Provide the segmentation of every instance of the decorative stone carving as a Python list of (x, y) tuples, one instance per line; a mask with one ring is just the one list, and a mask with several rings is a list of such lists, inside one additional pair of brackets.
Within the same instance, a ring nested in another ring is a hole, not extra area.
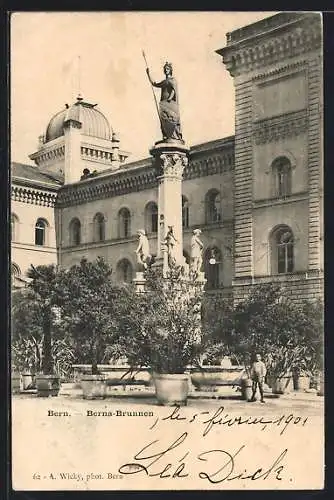
[[(217, 51), (223, 57), (223, 61), (232, 76), (237, 76), (259, 68), (275, 64), (293, 57), (299, 56), (308, 52), (312, 51), (321, 46), (321, 19), (319, 14), (313, 13), (311, 15), (301, 14), (294, 19), (293, 24), (288, 18), (284, 12), (282, 16), (276, 16), (275, 23), (277, 28), (276, 37), (270, 29), (267, 34), (263, 29), (267, 27), (264, 22), (260, 22), (253, 25), (249, 35), (245, 35), (244, 28), (237, 30), (229, 35), (226, 47)], [(283, 29), (288, 22), (289, 24), (289, 30)], [(261, 31), (261, 38), (258, 37)]]
[(14, 185), (12, 188), (12, 200), (37, 205), (45, 206), (50, 207), (54, 207), (57, 196), (57, 193), (52, 193), (18, 186)]
[(164, 177), (174, 177), (178, 179), (182, 179), (183, 170), (188, 164), (188, 159), (186, 155), (178, 153), (165, 153), (160, 155), (160, 159), (162, 163), (162, 169)]
[(183, 142), (181, 129), (178, 94), (177, 82), (173, 76), (173, 72), (172, 63), (166, 62), (163, 68), (165, 75), (165, 79), (159, 82), (155, 82), (152, 80), (148, 67), (146, 70), (151, 85), (158, 88), (161, 88), (161, 94), (159, 106), (159, 115), (161, 127), (161, 130), (164, 141), (174, 140), (175, 141)]
[[(136, 171), (121, 169), (117, 172), (113, 172), (110, 176), (101, 178), (97, 177), (81, 184), (74, 185), (64, 185), (61, 190), (57, 202), (57, 207), (63, 207), (72, 206), (96, 199), (109, 198), (142, 190), (144, 188), (152, 188), (157, 186), (158, 182), (155, 168), (152, 164), (152, 159), (141, 161), (142, 167), (134, 169)], [(229, 143), (229, 147), (224, 150), (224, 146), (220, 146), (221, 150), (216, 149), (214, 155), (210, 154), (204, 155), (192, 155), (189, 162), (186, 155), (171, 153), (165, 153), (160, 155), (161, 167), (161, 174), (168, 175), (172, 178), (182, 178), (186, 180), (230, 171), (234, 169), (234, 152)]]
[(191, 239), (191, 247), (190, 262), (191, 260), (190, 268), (193, 273), (199, 274), (201, 270), (203, 259), (202, 255), (204, 246), (202, 241), (201, 241), (199, 237), (201, 233), (201, 229), (194, 229), (193, 231), (193, 235)]
[(307, 110), (302, 110), (258, 121), (253, 124), (253, 134), (256, 144), (261, 144), (281, 140), (287, 137), (295, 136), (307, 131), (308, 123)]
[(168, 226), (168, 230), (164, 241), (167, 251), (168, 263), (169, 266), (175, 265), (177, 260), (177, 250), (176, 250), (179, 243), (175, 237), (173, 230), (173, 226)]

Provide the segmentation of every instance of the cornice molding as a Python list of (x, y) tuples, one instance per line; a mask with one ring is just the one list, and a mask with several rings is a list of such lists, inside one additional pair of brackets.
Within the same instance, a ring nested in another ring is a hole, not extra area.
[(253, 136), (256, 144), (262, 144), (270, 142), (277, 141), (290, 137), (299, 135), (307, 131), (308, 125), (308, 114), (306, 109), (297, 111), (256, 121), (253, 124)]
[(232, 41), (227, 46), (222, 49), (217, 51), (223, 58), (223, 62), (229, 72), (233, 77), (259, 69), (259, 68), (276, 64), (282, 61), (311, 52), (321, 47), (321, 28), (320, 17), (303, 17), (291, 23), (283, 24), (275, 29), (268, 32), (259, 32), (249, 37), (236, 42)]
[(288, 76), (299, 73), (303, 71), (307, 71), (308, 67), (308, 59), (303, 59), (301, 60), (285, 64), (271, 69), (267, 71), (257, 73), (252, 79), (255, 83), (262, 84), (261, 80), (265, 81), (263, 83), (273, 80), (277, 78)]
[(35, 189), (28, 187), (17, 186), (13, 185), (12, 188), (12, 200), (29, 204), (50, 207), (54, 207), (57, 196), (57, 193), (53, 193)]
[(46, 163), (53, 162), (56, 160), (63, 160), (65, 156), (65, 144), (58, 144), (54, 146), (47, 149), (42, 149), (30, 155), (29, 154), (29, 158), (35, 161), (38, 166)]
[(103, 177), (103, 180), (98, 178), (92, 179), (67, 186), (63, 186), (59, 192), (56, 205), (58, 208), (68, 206), (79, 205), (97, 199), (109, 198), (147, 189), (158, 186), (154, 168), (149, 169), (144, 169), (140, 172), (134, 172), (131, 176), (131, 172), (125, 171), (117, 175), (113, 175), (109, 177)]
[(307, 191), (295, 193), (285, 197), (274, 197), (263, 199), (253, 199), (253, 209), (257, 209), (270, 207), (278, 205), (284, 205), (296, 202), (306, 201), (309, 200), (309, 194)]
[[(83, 204), (93, 200), (114, 197), (147, 189), (158, 187), (158, 180), (159, 174), (154, 166), (151, 164), (139, 169), (133, 170), (129, 169), (111, 173), (109, 176), (97, 177), (69, 185), (64, 185), (59, 191), (56, 206), (58, 208)], [(195, 160), (191, 160), (184, 168), (183, 175), (183, 180), (188, 180), (201, 177), (223, 173), (234, 169), (234, 157), (231, 150), (223, 154), (218, 153), (213, 156), (203, 156)]]

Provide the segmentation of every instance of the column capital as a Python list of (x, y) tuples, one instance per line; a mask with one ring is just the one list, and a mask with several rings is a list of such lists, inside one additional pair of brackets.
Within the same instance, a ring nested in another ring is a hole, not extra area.
[(163, 143), (156, 143), (154, 147), (150, 151), (150, 152), (154, 158), (158, 177), (182, 180), (183, 169), (188, 165), (188, 159), (189, 147), (184, 144), (161, 142)]
[(185, 153), (177, 152), (163, 152), (159, 157), (160, 162), (160, 166), (162, 170), (161, 174), (165, 177), (171, 177), (176, 178), (181, 180), (184, 168), (184, 167), (188, 165), (188, 159)]

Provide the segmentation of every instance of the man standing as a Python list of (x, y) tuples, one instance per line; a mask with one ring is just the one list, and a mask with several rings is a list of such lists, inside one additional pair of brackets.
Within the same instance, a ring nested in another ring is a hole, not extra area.
[(252, 396), (250, 402), (256, 402), (255, 396), (258, 385), (261, 398), (261, 403), (265, 403), (264, 398), (264, 393), (263, 389), (264, 381), (266, 373), (266, 368), (264, 363), (261, 359), (261, 355), (256, 353), (256, 359), (252, 366), (251, 372), (252, 386)]

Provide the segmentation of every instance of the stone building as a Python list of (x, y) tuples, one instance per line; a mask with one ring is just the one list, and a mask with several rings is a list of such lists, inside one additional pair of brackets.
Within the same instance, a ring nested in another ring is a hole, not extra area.
[(227, 46), (218, 51), (235, 83), (235, 140), (234, 227), (235, 252), (234, 285), (236, 295), (244, 293), (251, 284), (274, 278), (289, 286), (294, 296), (311, 296), (322, 291), (323, 254), (323, 234), (322, 211), (323, 183), (322, 134), (323, 112), (322, 36), (320, 15), (312, 13), (282, 13), (227, 34)]
[[(323, 263), (322, 186), (322, 54), (320, 15), (309, 13), (281, 13), (227, 34), (227, 46), (217, 51), (235, 83), (235, 136), (196, 145), (190, 149), (189, 162), (183, 173), (182, 201), (183, 251), (188, 259), (191, 233), (194, 228), (201, 228), (204, 245), (204, 269), (209, 290), (233, 291), (235, 298), (240, 300), (254, 283), (278, 281), (287, 286), (293, 297), (314, 297), (322, 294)], [(13, 200), (12, 209), (13, 273), (16, 265), (23, 274), (30, 263), (57, 262), (66, 268), (86, 256), (90, 261), (101, 255), (112, 264), (117, 279), (130, 282), (134, 276), (135, 266), (136, 230), (144, 228), (148, 236), (152, 253), (157, 254), (158, 210), (158, 182), (152, 157), (136, 162), (128, 162), (129, 153), (121, 149), (117, 136), (98, 107), (79, 98), (76, 102), (51, 118), (44, 137), (40, 139), (39, 150), (30, 156), (37, 166), (14, 165), (12, 177)]]

